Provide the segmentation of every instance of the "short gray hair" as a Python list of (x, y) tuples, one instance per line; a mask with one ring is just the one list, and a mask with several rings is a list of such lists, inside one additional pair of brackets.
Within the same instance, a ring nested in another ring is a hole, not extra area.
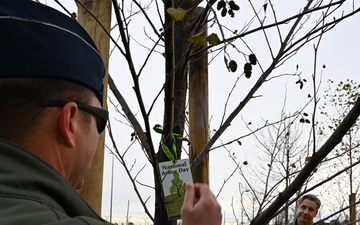
[(319, 198), (312, 194), (306, 194), (308, 195), (303, 195), (302, 197), (298, 199), (297, 204), (298, 207), (302, 201), (306, 199), (311, 200), (309, 201), (313, 201), (315, 202), (317, 206), (317, 211), (320, 208), (321, 204), (321, 202)]

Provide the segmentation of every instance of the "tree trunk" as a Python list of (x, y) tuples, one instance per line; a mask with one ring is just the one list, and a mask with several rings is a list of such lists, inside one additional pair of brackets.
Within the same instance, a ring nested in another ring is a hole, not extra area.
[(356, 199), (356, 193), (351, 193), (349, 196), (349, 205), (351, 205), (351, 207), (349, 208), (350, 214), (349, 212), (350, 216), (350, 225), (356, 225), (356, 203), (355, 205)]
[[(187, 66), (190, 43), (187, 41), (194, 31), (190, 30), (192, 24), (197, 21), (191, 20), (191, 10), (184, 21), (174, 23), (166, 11), (166, 9), (170, 7), (180, 7), (186, 10), (191, 8), (195, 2), (179, 1), (165, 1), (165, 20), (164, 28), (165, 50), (165, 62), (166, 60), (165, 72), (166, 76), (164, 89), (165, 95), (164, 99), (165, 103), (163, 124), (164, 132), (163, 136), (165, 145), (170, 149), (172, 149), (172, 134), (174, 133), (182, 135), (184, 134), (187, 89)], [(155, 225), (176, 225), (177, 221), (175, 220), (169, 221), (167, 218), (167, 214), (164, 202), (161, 183), (156, 182), (155, 186), (156, 192), (155, 215)], [(160, 147), (157, 156), (158, 162), (163, 162), (169, 160)], [(180, 159), (181, 155), (182, 142), (178, 141), (176, 145), (176, 157)]]
[[(174, 41), (173, 22), (170, 16), (166, 14), (166, 9), (173, 6), (173, 1), (164, 1), (165, 19), (164, 29), (165, 51), (165, 75), (164, 100), (165, 102), (164, 107), (163, 130), (164, 132), (163, 137), (165, 145), (171, 150), (172, 132), (173, 125), (174, 107), (174, 76), (173, 72), (174, 68)], [(155, 210), (154, 225), (174, 225), (168, 218), (163, 196), (163, 191), (161, 181), (161, 179), (155, 179)], [(160, 145), (157, 155), (157, 159), (158, 163), (170, 160), (166, 156), (162, 150)], [(155, 176), (160, 176), (160, 174), (155, 174)], [(152, 166), (158, 166), (157, 164)]]
[[(155, 208), (154, 225), (176, 225), (172, 223), (172, 222), (168, 220), (167, 211), (165, 205), (165, 201), (163, 197), (163, 187), (162, 189), (161, 179), (155, 179)], [(163, 162), (168, 160), (165, 155), (160, 148), (159, 146), (159, 151), (157, 155), (157, 161), (159, 162)], [(160, 174), (156, 174), (156, 170), (153, 171), (156, 176), (160, 176)]]

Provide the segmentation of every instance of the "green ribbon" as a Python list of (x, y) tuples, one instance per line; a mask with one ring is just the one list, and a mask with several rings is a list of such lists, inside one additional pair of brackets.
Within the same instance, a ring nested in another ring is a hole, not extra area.
[(160, 143), (161, 148), (164, 153), (168, 158), (170, 160), (173, 162), (176, 162), (177, 156), (176, 140), (184, 141), (188, 142), (189, 145), (190, 143), (190, 141), (186, 138), (179, 134), (173, 133), (172, 134), (172, 145), (170, 150), (167, 145), (164, 142), (164, 133), (163, 128), (160, 124), (156, 124), (153, 128), (155, 132), (162, 134), (161, 140)]

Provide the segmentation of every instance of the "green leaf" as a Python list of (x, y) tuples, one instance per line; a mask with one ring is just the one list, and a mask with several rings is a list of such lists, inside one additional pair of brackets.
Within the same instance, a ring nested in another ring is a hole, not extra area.
[(177, 8), (169, 7), (166, 11), (175, 22), (178, 22), (184, 20), (184, 19), (187, 14), (189, 10), (183, 10), (185, 9), (178, 7), (180, 8)]
[(170, 160), (174, 162), (175, 162), (175, 159), (172, 153), (168, 147), (167, 147), (163, 141), (160, 142), (161, 146), (162, 149), (165, 154), (169, 159)]
[(206, 39), (207, 40), (209, 44), (213, 45), (217, 45), (221, 43), (221, 42), (217, 34), (213, 33), (209, 35)]
[(188, 41), (193, 44), (197, 44), (201, 42), (204, 38), (204, 31), (201, 32), (196, 34), (189, 38)]

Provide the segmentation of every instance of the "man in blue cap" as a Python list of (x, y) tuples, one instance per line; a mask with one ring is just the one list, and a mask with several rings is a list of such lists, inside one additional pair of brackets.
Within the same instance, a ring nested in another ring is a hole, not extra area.
[[(105, 72), (103, 62), (92, 40), (82, 27), (73, 19), (45, 5), (28, 0), (0, 0), (0, 7), (0, 206), (0, 225), (16, 225), (20, 224), (35, 225), (102, 225), (109, 224), (94, 212), (75, 190), (82, 186), (84, 177), (90, 166), (94, 155), (99, 134), (104, 130), (108, 117), (108, 112), (101, 108), (103, 100), (103, 88), (102, 79)], [(206, 184), (188, 184), (182, 212), (183, 225), (221, 224), (221, 208)]]

